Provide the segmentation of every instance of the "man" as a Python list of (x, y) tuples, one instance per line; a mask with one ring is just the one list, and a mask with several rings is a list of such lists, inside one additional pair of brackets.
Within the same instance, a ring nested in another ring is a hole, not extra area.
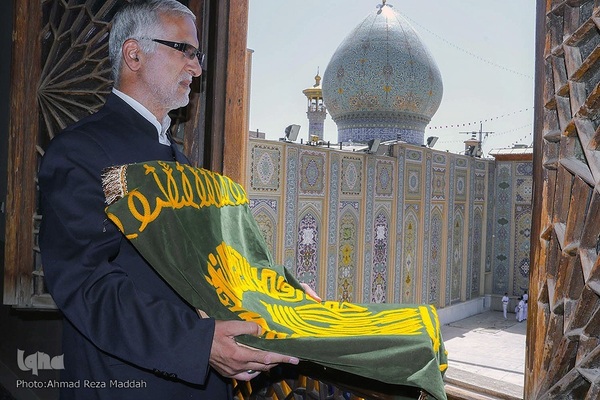
[(169, 125), (168, 111), (187, 105), (192, 79), (202, 74), (201, 59), (194, 14), (175, 0), (151, 1), (145, 3), (135, 2), (126, 5), (115, 17), (109, 40), (109, 52), (113, 67), (114, 89), (101, 110), (66, 129), (53, 139), (45, 153), (39, 175), (43, 220), (40, 232), (40, 245), (47, 287), (64, 315), (63, 341), (64, 365), (61, 388), (61, 399), (226, 399), (232, 397), (229, 378), (248, 380), (280, 363), (298, 364), (298, 358), (248, 348), (236, 344), (234, 337), (243, 334), (260, 335), (260, 327), (253, 323), (202, 318), (168, 286), (106, 217), (101, 175), (105, 167), (152, 160), (187, 161), (183, 154), (169, 144), (166, 129)]
[(526, 289), (522, 297), (524, 303), (523, 310), (523, 319), (525, 320), (527, 319), (528, 309), (528, 294)]
[(506, 291), (504, 295), (502, 298), (503, 313), (504, 319), (507, 319), (507, 309), (509, 301), (508, 293)]
[(519, 301), (517, 306), (515, 310), (516, 316), (516, 318), (518, 322), (522, 322), (524, 319), (524, 314), (523, 316), (524, 310), (524, 304), (525, 304), (522, 297), (519, 297)]

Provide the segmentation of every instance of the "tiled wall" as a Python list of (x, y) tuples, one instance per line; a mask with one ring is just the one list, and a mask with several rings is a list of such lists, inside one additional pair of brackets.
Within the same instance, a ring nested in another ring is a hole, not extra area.
[(494, 293), (508, 291), (521, 292), (527, 280), (529, 227), (531, 216), (531, 163), (500, 163), (404, 144), (395, 145), (392, 156), (379, 156), (318, 146), (252, 139), (250, 145), (248, 193), (252, 211), (277, 262), (283, 264), (300, 280), (308, 283), (327, 299), (360, 303), (382, 302), (393, 303), (432, 303), (440, 307), (476, 298), (484, 294), (484, 276), (492, 275)]

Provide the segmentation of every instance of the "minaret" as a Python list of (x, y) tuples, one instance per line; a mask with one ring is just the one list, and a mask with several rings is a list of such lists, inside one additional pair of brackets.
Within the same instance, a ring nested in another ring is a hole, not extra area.
[(327, 113), (323, 100), (321, 84), (321, 78), (317, 72), (314, 86), (308, 88), (302, 91), (308, 99), (307, 116), (309, 121), (308, 140), (313, 141), (313, 137), (318, 137), (318, 140), (323, 140), (324, 127), (324, 123)]

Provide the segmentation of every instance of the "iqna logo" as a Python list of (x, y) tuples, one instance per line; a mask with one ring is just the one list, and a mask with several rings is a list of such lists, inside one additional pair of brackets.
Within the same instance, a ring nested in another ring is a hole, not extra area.
[(64, 364), (64, 354), (50, 358), (48, 354), (39, 351), (24, 358), (24, 351), (17, 348), (17, 363), (19, 368), (23, 371), (32, 371), (32, 375), (38, 376), (38, 370), (61, 370), (65, 369)]

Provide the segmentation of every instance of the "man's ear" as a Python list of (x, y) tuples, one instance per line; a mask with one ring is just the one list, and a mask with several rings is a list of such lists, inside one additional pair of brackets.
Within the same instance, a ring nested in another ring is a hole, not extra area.
[(139, 70), (141, 65), (140, 58), (141, 50), (138, 41), (134, 39), (129, 39), (124, 42), (122, 49), (123, 58), (124, 62), (130, 70), (135, 71)]

